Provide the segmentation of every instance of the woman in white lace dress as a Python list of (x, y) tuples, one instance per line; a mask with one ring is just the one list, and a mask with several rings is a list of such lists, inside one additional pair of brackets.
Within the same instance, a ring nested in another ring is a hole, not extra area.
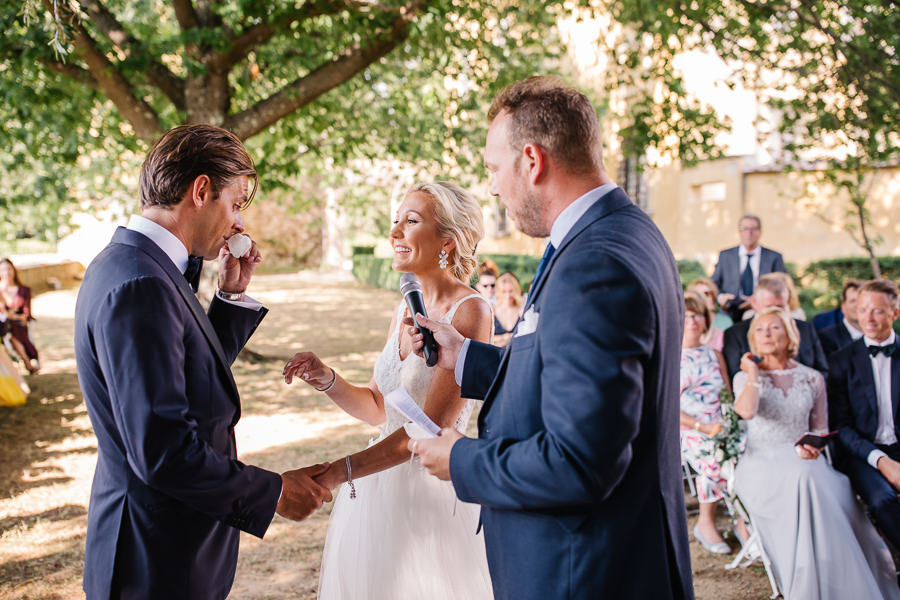
[[(406, 327), (400, 324), (406, 308), (401, 300), (391, 323), (387, 342), (375, 365), (373, 377), (365, 387), (349, 384), (311, 352), (298, 353), (284, 368), (287, 383), (295, 376), (325, 393), (348, 414), (382, 429), (380, 434), (366, 449), (335, 461), (317, 480), (330, 489), (349, 481), (338, 493), (329, 523), (319, 581), (319, 598), (339, 600), (392, 599), (439, 599), (474, 600), (492, 597), (483, 539), (478, 530), (479, 506), (458, 503), (451, 483), (437, 480), (410, 459), (407, 444), (409, 438), (402, 426), (407, 420), (384, 401), (384, 396), (402, 386), (437, 425), (465, 430), (474, 401), (462, 399), (453, 372), (426, 367), (423, 359), (413, 353)], [(475, 265), (474, 248), (483, 235), (481, 208), (474, 198), (455, 184), (439, 182), (412, 186), (400, 207), (389, 237), (394, 251), (393, 269), (416, 274), (420, 280), (427, 314), (451, 323), (467, 337), (490, 342), (493, 318), (488, 303), (467, 285)]]
[(827, 409), (824, 379), (820, 373), (793, 360), (799, 346), (799, 334), (792, 318), (783, 310), (773, 307), (762, 311), (751, 324), (749, 332), (750, 348), (762, 361), (757, 365), (749, 353), (742, 357), (741, 370), (734, 378), (735, 408), (739, 415), (748, 421), (746, 450), (740, 459), (735, 473), (735, 489), (759, 532), (785, 599), (861, 599), (900, 598), (893, 562), (890, 553), (856, 500), (846, 477), (833, 469), (814, 446), (794, 444), (807, 431), (819, 433), (827, 431)]

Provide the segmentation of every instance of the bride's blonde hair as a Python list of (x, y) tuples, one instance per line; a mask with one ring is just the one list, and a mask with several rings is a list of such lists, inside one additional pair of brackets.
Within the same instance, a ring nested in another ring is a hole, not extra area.
[(467, 285), (477, 264), (474, 251), (484, 235), (483, 218), (481, 208), (477, 200), (468, 192), (455, 183), (443, 181), (425, 183), (417, 183), (410, 188), (409, 192), (418, 191), (429, 195), (434, 201), (434, 211), (438, 237), (443, 238), (452, 238), (457, 246), (447, 256), (448, 268), (455, 277)]

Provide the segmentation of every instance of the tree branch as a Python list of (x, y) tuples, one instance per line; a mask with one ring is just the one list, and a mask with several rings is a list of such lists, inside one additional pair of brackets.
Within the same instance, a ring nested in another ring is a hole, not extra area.
[(212, 70), (228, 70), (245, 58), (252, 50), (268, 40), (278, 32), (286, 30), (294, 23), (328, 14), (336, 14), (348, 6), (346, 2), (307, 2), (301, 9), (288, 11), (272, 15), (266, 23), (262, 23), (249, 27), (232, 38), (228, 49), (214, 57), (207, 63)]
[(89, 71), (80, 67), (44, 57), (40, 59), (41, 63), (48, 68), (64, 76), (72, 79), (97, 91), (102, 91), (98, 83)]
[[(130, 122), (139, 138), (151, 141), (161, 133), (157, 114), (145, 101), (135, 95), (129, 82), (103, 52), (98, 49), (95, 41), (79, 22), (77, 17), (65, 3), (56, 3), (56, 11), (65, 11), (65, 16), (70, 23), (73, 43), (77, 52), (87, 65), (90, 73), (99, 87), (116, 106), (124, 118)], [(44, 6), (51, 12), (55, 9), (52, 0), (44, 0)]]
[(424, 7), (426, 0), (413, 0), (394, 21), (389, 28), (372, 36), (366, 45), (356, 44), (304, 76), (295, 80), (268, 98), (245, 110), (226, 118), (224, 127), (232, 131), (242, 140), (249, 138), (285, 116), (308, 104), (326, 92), (343, 83), (368, 66), (383, 57), (409, 36), (409, 26), (414, 18)]
[(185, 31), (199, 26), (199, 19), (191, 0), (173, 0), (172, 5), (181, 29)]
[(151, 56), (142, 42), (131, 35), (112, 13), (102, 4), (97, 0), (82, 0), (81, 4), (93, 24), (113, 43), (116, 48), (129, 57), (136, 56), (146, 58), (149, 65), (144, 72), (149, 83), (158, 88), (173, 104), (179, 110), (184, 110), (185, 106), (184, 87), (184, 82), (174, 74), (155, 57)]

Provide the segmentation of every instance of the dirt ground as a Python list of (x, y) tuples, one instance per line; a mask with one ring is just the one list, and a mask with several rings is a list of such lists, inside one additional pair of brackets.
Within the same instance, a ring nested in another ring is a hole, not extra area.
[[(41, 352), (43, 371), (27, 379), (33, 390), (25, 406), (0, 410), (0, 599), (70, 599), (83, 597), (80, 584), (89, 490), (96, 457), (96, 443), (77, 382), (72, 341), (72, 319), (76, 289), (42, 294), (34, 299), (34, 334)], [(233, 370), (243, 399), (243, 416), (237, 428), (240, 459), (278, 472), (326, 460), (333, 460), (364, 446), (375, 430), (346, 416), (323, 396), (302, 385), (286, 386), (280, 376), (284, 363), (298, 350), (313, 350), (348, 379), (361, 384), (369, 379), (376, 356), (383, 345), (397, 295), (360, 284), (341, 275), (306, 272), (297, 274), (256, 276), (250, 291), (271, 310)], [(319, 564), (330, 509), (329, 505), (304, 522), (293, 523), (276, 516), (263, 541), (244, 534), (232, 599), (315, 599)], [(696, 597), (702, 599), (766, 598), (770, 590), (760, 563), (726, 572), (729, 557), (711, 556), (692, 541), (691, 548)], [(724, 529), (728, 520), (722, 514), (720, 527)], [(697, 504), (688, 496), (689, 511)]]

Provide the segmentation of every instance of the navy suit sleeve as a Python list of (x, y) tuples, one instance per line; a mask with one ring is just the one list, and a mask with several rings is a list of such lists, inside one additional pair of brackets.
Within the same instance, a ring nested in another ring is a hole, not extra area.
[(182, 319), (186, 310), (179, 296), (160, 279), (149, 277), (129, 281), (107, 295), (102, 310), (104, 317), (95, 323), (93, 341), (108, 389), (113, 414), (130, 467), (141, 481), (199, 511), (261, 537), (272, 518), (281, 491), (281, 480), (278, 474), (244, 464), (211, 448), (199, 435), (197, 420), (191, 417), (186, 391), (186, 354), (183, 340), (186, 332)]
[(229, 364), (233, 364), (235, 359), (257, 327), (267, 313), (267, 309), (253, 310), (223, 301), (214, 295), (208, 310), (208, 316), (218, 337)]
[(724, 292), (723, 288), (724, 270), (725, 266), (724, 265), (723, 254), (725, 253), (720, 253), (718, 260), (713, 273), (711, 279), (716, 285), (720, 293)]
[(469, 399), (483, 400), (496, 374), (504, 349), (491, 345), (471, 340), (466, 355), (466, 361), (463, 367), (463, 376), (461, 386), (461, 396)]
[(844, 349), (833, 354), (829, 359), (829, 368), (827, 376), (827, 387), (830, 429), (837, 431), (838, 442), (843, 449), (860, 459), (866, 461), (870, 452), (877, 448), (872, 441), (863, 437), (856, 428), (854, 416), (851, 404), (850, 375), (849, 371), (851, 354), (846, 346)]
[(540, 413), (543, 429), (526, 438), (461, 439), (454, 445), (450, 458), (451, 477), (460, 499), (499, 509), (539, 510), (588, 505), (607, 498), (619, 484), (632, 460), (632, 443), (638, 433), (644, 401), (644, 368), (656, 336), (656, 316), (649, 295), (633, 273), (613, 258), (597, 257), (597, 249), (589, 246), (569, 249), (554, 266), (552, 284), (542, 291), (540, 321), (536, 332), (540, 363)]

